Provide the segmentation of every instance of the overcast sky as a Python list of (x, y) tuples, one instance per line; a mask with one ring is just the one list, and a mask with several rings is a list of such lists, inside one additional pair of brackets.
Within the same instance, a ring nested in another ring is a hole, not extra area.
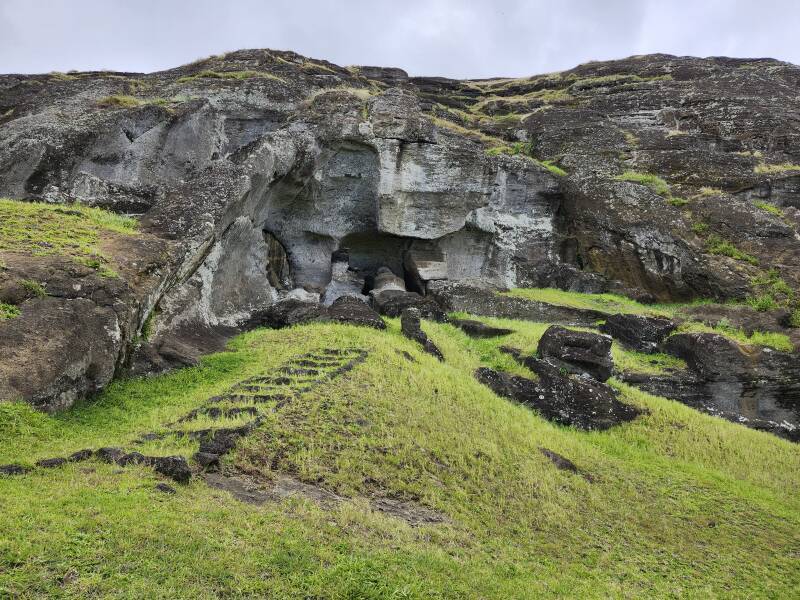
[(359, 64), (402, 67), (414, 75), (438, 75), (456, 77), (522, 76), (566, 69), (589, 60), (602, 60), (654, 52), (701, 56), (772, 57), (800, 64), (800, 0), (349, 0), (0, 0), (0, 74), (99, 69), (147, 72), (169, 68), (213, 54), (243, 48), (288, 49), (343, 65)]

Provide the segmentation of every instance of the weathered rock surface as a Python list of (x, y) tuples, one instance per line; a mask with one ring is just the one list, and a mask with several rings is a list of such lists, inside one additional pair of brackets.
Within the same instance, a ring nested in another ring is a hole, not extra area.
[(344, 296), (339, 298), (329, 307), (328, 312), (329, 317), (334, 321), (356, 325), (371, 327), (377, 329), (385, 329), (386, 325), (380, 315), (376, 312), (363, 300), (350, 296)]
[(293, 299), (287, 299), (274, 304), (254, 319), (254, 324), (265, 326), (278, 329), (307, 322), (330, 320), (326, 307), (317, 303), (309, 302)]
[(608, 315), (599, 311), (561, 306), (515, 297), (501, 295), (497, 289), (474, 281), (464, 282), (434, 281), (428, 287), (429, 295), (448, 312), (459, 311), (478, 315), (546, 322), (553, 322), (571, 325), (594, 326), (597, 321), (603, 319)]
[(654, 394), (677, 400), (698, 409), (756, 429), (767, 431), (794, 441), (800, 441), (800, 391), (797, 384), (800, 379), (800, 364), (796, 353), (779, 352), (772, 349), (740, 344), (724, 336), (711, 333), (680, 333), (671, 335), (659, 348), (688, 362), (688, 370), (656, 375), (631, 374), (627, 373), (620, 375), (623, 380)]
[(529, 368), (539, 376), (538, 381), (485, 368), (477, 369), (476, 376), (478, 380), (499, 395), (509, 398), (538, 410), (545, 419), (564, 425), (572, 426), (584, 430), (603, 430), (634, 419), (642, 412), (637, 408), (623, 403), (616, 399), (614, 391), (609, 386), (591, 379), (561, 374), (559, 369), (541, 360), (531, 357), (521, 358), (518, 351), (513, 353)]
[(440, 305), (432, 298), (412, 292), (388, 289), (372, 295), (372, 306), (381, 314), (390, 317), (399, 317), (407, 308), (413, 308), (419, 311), (421, 317), (441, 322), (447, 321), (447, 315)]
[[(399, 295), (421, 291), (440, 300), (446, 309), (586, 325), (605, 316), (543, 307), (530, 302), (452, 287), (452, 282), (477, 281), (499, 288), (537, 285), (584, 291), (615, 291), (646, 299), (742, 298), (754, 292), (754, 282), (769, 265), (795, 290), (800, 286), (800, 202), (795, 165), (800, 163), (800, 136), (790, 128), (800, 110), (800, 68), (771, 60), (698, 59), (656, 55), (583, 65), (558, 75), (499, 81), (465, 81), (410, 77), (398, 69), (348, 69), (288, 52), (246, 49), (155, 74), (93, 72), (70, 75), (0, 75), (0, 196), (58, 203), (73, 201), (141, 216), (142, 234), (133, 243), (108, 249), (120, 279), (80, 288), (100, 291), (74, 294), (74, 285), (93, 278), (62, 264), (46, 287), (55, 299), (27, 298), (15, 283), (0, 281), (0, 295), (20, 306), (22, 316), (0, 322), (0, 372), (0, 399), (20, 398), (52, 411), (105, 387), (114, 374), (128, 368), (146, 321), (149, 325), (143, 362), (159, 369), (192, 362), (203, 348), (187, 342), (186, 332), (236, 330), (284, 298), (319, 299), (328, 306), (342, 296), (367, 294), (381, 267), (388, 267), (405, 285), (384, 288), (371, 299), (380, 313), (397, 316), (418, 297)], [(22, 271), (56, 264), (48, 257), (24, 257), (3, 249), (0, 256), (15, 279), (31, 278)], [(668, 193), (618, 178), (627, 171), (659, 175), (670, 186)], [(749, 255), (749, 259), (713, 252), (712, 235)], [(783, 217), (757, 207), (765, 201), (784, 211)], [(207, 72), (236, 72), (241, 77), (207, 77)], [(33, 375), (20, 379), (23, 364)], [(563, 172), (544, 166), (552, 160)]]
[(537, 351), (539, 357), (558, 368), (574, 374), (590, 376), (601, 382), (606, 381), (611, 375), (613, 371), (613, 360), (611, 354), (612, 339), (608, 336), (590, 332), (569, 330), (563, 327), (554, 325), (548, 328), (539, 340)]
[(600, 330), (618, 340), (628, 347), (634, 350), (647, 353), (653, 353), (657, 351), (659, 346), (670, 333), (675, 330), (676, 324), (669, 319), (644, 315), (626, 314), (615, 314), (607, 317)]
[(445, 360), (439, 349), (428, 337), (421, 327), (421, 314), (419, 309), (411, 307), (404, 309), (401, 315), (401, 330), (404, 336), (417, 342), (422, 346), (425, 351), (440, 360)]
[(328, 307), (318, 303), (303, 301), (289, 298), (276, 303), (252, 320), (252, 323), (278, 329), (304, 323), (324, 321), (331, 321), (371, 327), (378, 329), (385, 329), (386, 325), (378, 313), (374, 310), (363, 300), (357, 297), (347, 296), (340, 296)]
[(482, 338), (496, 337), (506, 335), (513, 333), (512, 329), (491, 326), (479, 321), (470, 319), (450, 319), (449, 322), (465, 332), (471, 337)]

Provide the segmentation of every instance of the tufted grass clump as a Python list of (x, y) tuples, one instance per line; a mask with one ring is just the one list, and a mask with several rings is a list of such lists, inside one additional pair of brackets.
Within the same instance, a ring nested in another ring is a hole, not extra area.
[(666, 201), (671, 205), (677, 207), (681, 207), (687, 205), (690, 201), (686, 199), (681, 197), (671, 196)]
[(110, 95), (112, 96), (107, 96), (97, 101), (97, 106), (104, 108), (133, 108), (142, 105), (143, 101), (133, 96), (127, 95)]
[(539, 163), (553, 174), (560, 177), (564, 177), (568, 175), (567, 171), (554, 164), (553, 160), (544, 160)]
[(784, 216), (781, 208), (773, 204), (768, 202), (759, 201), (754, 203), (756, 207), (775, 216), (782, 217)]
[(19, 315), (19, 310), (16, 306), (6, 303), (0, 302), (0, 321), (7, 319), (13, 318)]
[(756, 257), (738, 249), (733, 243), (713, 233), (707, 238), (706, 245), (707, 250), (710, 254), (726, 256), (738, 260), (754, 265), (758, 265), (759, 261)]
[(36, 297), (45, 297), (47, 293), (44, 287), (38, 282), (31, 280), (23, 280), (19, 283), (25, 290), (32, 294)]
[(800, 171), (800, 165), (786, 162), (787, 163), (774, 164), (760, 163), (754, 167), (754, 173), (759, 174), (781, 174), (791, 172)]
[(632, 171), (625, 171), (624, 173), (616, 177), (615, 180), (624, 181), (640, 184), (645, 186), (658, 195), (663, 196), (670, 196), (670, 187), (665, 180), (653, 174), (643, 173)]
[(746, 299), (746, 304), (759, 311), (767, 311), (782, 307), (792, 309), (796, 308), (796, 292), (781, 276), (778, 268), (773, 268), (750, 279), (755, 293)]

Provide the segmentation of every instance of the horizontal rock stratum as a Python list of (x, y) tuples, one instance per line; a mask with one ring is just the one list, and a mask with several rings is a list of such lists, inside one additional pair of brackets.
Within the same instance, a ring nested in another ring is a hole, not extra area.
[(800, 68), (780, 61), (652, 55), (583, 65), (561, 73), (526, 78), (461, 81), (432, 77), (410, 77), (400, 69), (339, 66), (287, 52), (247, 49), (153, 74), (95, 72), (0, 76), (0, 197), (99, 207), (139, 218), (138, 233), (97, 233), (107, 272), (91, 257), (78, 264), (48, 249), (1, 247), (0, 302), (25, 305), (20, 317), (5, 321), (0, 332), (0, 399), (21, 398), (52, 411), (104, 387), (120, 369), (191, 363), (198, 349), (218, 348), (228, 332), (246, 324), (285, 297), (330, 302), (345, 294), (367, 296), (381, 267), (386, 267), (412, 291), (423, 296), (432, 280), (461, 280), (499, 287), (548, 287), (595, 292), (613, 291), (648, 300), (739, 300), (760, 295), (766, 282), (781, 280), (786, 299), (800, 286)]

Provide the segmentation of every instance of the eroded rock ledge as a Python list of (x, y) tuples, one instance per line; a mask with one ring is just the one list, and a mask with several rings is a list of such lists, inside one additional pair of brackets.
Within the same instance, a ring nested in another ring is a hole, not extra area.
[[(753, 283), (772, 266), (791, 290), (800, 284), (799, 196), (796, 190), (800, 138), (785, 126), (798, 115), (799, 68), (781, 62), (680, 58), (658, 55), (585, 65), (558, 75), (486, 82), (409, 77), (399, 69), (347, 68), (285, 52), (246, 50), (154, 74), (7, 75), (0, 78), (0, 196), (57, 203), (78, 202), (140, 216), (142, 235), (153, 241), (132, 262), (119, 247), (112, 260), (127, 263), (108, 298), (88, 297), (21, 301), (22, 317), (0, 323), (0, 352), (36, 358), (36, 364), (54, 366), (32, 370), (24, 380), (1, 368), (0, 399), (21, 398), (53, 411), (104, 387), (114, 374), (134, 363), (157, 369), (187, 363), (278, 301), (288, 298), (332, 304), (346, 294), (402, 310), (406, 292), (436, 297), (437, 289), (467, 281), (496, 286), (554, 286), (572, 290), (623, 292), (642, 299), (741, 298), (759, 291)], [(48, 319), (87, 299), (99, 315), (97, 324), (75, 329)], [(643, 184), (629, 173), (661, 176), (667, 191)], [(537, 307), (499, 299), (510, 312)], [(572, 312), (576, 323), (593, 322), (592, 315)], [(63, 358), (78, 353), (85, 359), (62, 366)], [(13, 248), (0, 254), (7, 265), (15, 261)], [(7, 281), (28, 276), (12, 271), (0, 274)], [(70, 287), (71, 274), (51, 276)], [(246, 74), (240, 77), (209, 77), (208, 73)], [(53, 344), (42, 345), (44, 326)]]

